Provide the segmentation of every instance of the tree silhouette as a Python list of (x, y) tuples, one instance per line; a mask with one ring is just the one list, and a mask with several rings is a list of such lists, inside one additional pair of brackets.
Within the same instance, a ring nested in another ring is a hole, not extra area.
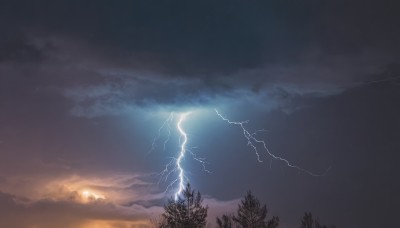
[(300, 228), (314, 228), (314, 218), (313, 220), (311, 212), (308, 213), (306, 212), (301, 221), (301, 225)]
[(154, 217), (149, 221), (151, 225), (150, 227), (155, 228), (165, 228), (166, 226), (166, 221), (164, 216), (163, 215), (159, 215), (161, 216)]
[(318, 219), (313, 219), (311, 212), (308, 213), (306, 212), (301, 221), (301, 225), (300, 228), (335, 228), (335, 226), (331, 226), (321, 225)]
[(252, 195), (251, 191), (248, 191), (246, 197), (242, 200), (237, 212), (237, 216), (233, 216), (233, 221), (237, 223), (240, 227), (253, 228), (276, 228), (279, 224), (279, 217), (274, 217), (268, 221), (266, 220), (267, 214), (267, 209), (265, 204), (262, 206), (257, 198), (253, 195)]
[(267, 228), (277, 228), (279, 225), (279, 217), (275, 216), (274, 215), (272, 219), (268, 221), (267, 226)]
[(195, 193), (191, 188), (190, 184), (187, 184), (186, 188), (182, 192), (182, 198), (179, 196), (177, 200), (171, 198), (168, 202), (168, 204), (164, 206), (165, 212), (161, 215), (164, 217), (164, 221), (158, 227), (173, 228), (198, 228), (205, 227), (207, 214), (208, 206), (202, 206), (202, 198), (200, 192)]
[(232, 228), (233, 226), (233, 224), (232, 215), (229, 215), (223, 214), (221, 218), (217, 217), (217, 224), (219, 228)]

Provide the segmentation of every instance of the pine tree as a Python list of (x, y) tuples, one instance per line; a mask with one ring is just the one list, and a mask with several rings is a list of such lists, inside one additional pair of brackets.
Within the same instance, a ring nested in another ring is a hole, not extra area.
[(230, 215), (223, 214), (221, 218), (217, 217), (217, 224), (219, 228), (233, 228), (233, 225), (232, 216)]
[(335, 228), (335, 226), (331, 226), (321, 225), (318, 219), (313, 219), (311, 212), (308, 213), (306, 212), (301, 221), (301, 225), (300, 228)]
[(268, 221), (267, 226), (267, 228), (277, 228), (279, 225), (279, 217), (275, 216), (274, 215), (272, 219)]
[(262, 206), (257, 198), (253, 195), (250, 190), (245, 197), (241, 202), (238, 209), (237, 216), (233, 216), (233, 221), (237, 223), (240, 227), (253, 228), (276, 228), (279, 224), (279, 217), (273, 217), (273, 219), (269, 221), (266, 220), (267, 213), (267, 209), (265, 204)]
[(190, 184), (187, 184), (186, 188), (182, 191), (182, 197), (179, 196), (177, 200), (171, 198), (168, 202), (168, 204), (164, 206), (165, 211), (162, 216), (165, 218), (163, 224), (160, 224), (160, 227), (177, 228), (200, 228), (205, 227), (207, 214), (208, 206), (202, 206), (202, 198), (200, 192), (195, 193), (195, 191), (191, 189)]
[(301, 221), (301, 225), (300, 228), (314, 228), (314, 218), (313, 220), (311, 212), (308, 213), (306, 212)]

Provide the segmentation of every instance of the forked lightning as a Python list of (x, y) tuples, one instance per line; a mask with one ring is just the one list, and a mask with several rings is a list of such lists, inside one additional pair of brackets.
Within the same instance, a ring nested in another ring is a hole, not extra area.
[[(174, 199), (177, 200), (182, 192), (188, 179), (184, 168), (183, 163), (186, 154), (188, 151), (192, 155), (193, 159), (201, 163), (204, 171), (209, 172), (205, 167), (206, 163), (205, 159), (199, 158), (191, 151), (187, 148), (188, 140), (188, 135), (183, 125), (185, 121), (191, 112), (187, 112), (179, 114), (179, 118), (176, 124), (176, 128), (179, 133), (179, 149), (178, 156), (171, 158), (171, 161), (166, 165), (164, 170), (160, 172), (160, 178), (159, 182), (162, 180), (167, 181), (172, 173), (177, 173), (177, 178), (170, 182), (165, 191), (167, 191), (177, 184), (177, 189), (174, 195)], [(275, 160), (283, 162), (287, 166), (312, 176), (324, 176), (329, 169), (328, 168), (324, 174), (317, 174), (301, 167), (293, 164), (286, 159), (272, 153), (267, 147), (265, 141), (257, 138), (257, 132), (266, 130), (258, 130), (251, 134), (244, 126), (249, 122), (248, 120), (239, 122), (230, 120), (221, 114), (215, 108), (215, 113), (223, 120), (230, 124), (238, 126), (242, 131), (244, 136), (247, 141), (247, 145), (251, 147), (256, 154), (258, 162), (263, 162), (258, 148), (261, 146), (268, 156)], [(156, 148), (156, 144), (161, 135), (162, 128), (167, 128), (167, 137), (164, 142), (164, 151), (171, 135), (171, 125), (174, 119), (174, 113), (171, 113), (159, 129), (158, 135), (154, 140), (150, 152)]]

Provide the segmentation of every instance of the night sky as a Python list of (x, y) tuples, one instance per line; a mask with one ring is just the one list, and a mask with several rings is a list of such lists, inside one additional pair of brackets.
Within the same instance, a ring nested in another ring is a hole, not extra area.
[[(397, 165), (400, 158), (400, 5), (397, 1), (305, 0), (246, 1), (232, 0), (195, 1), (181, 0), (107, 1), (103, 0), (71, 1), (0, 1), (0, 228), (48, 228), (143, 227), (163, 212), (163, 206), (178, 188), (176, 184), (166, 191), (168, 185), (178, 176), (173, 172), (167, 181), (161, 180), (159, 174), (168, 162), (179, 153), (179, 133), (175, 126), (180, 113), (191, 112), (182, 125), (188, 134), (188, 148), (199, 158), (205, 158), (207, 171), (188, 151), (182, 163), (191, 185), (201, 192), (209, 208), (209, 226), (214, 227), (215, 216), (235, 211), (240, 200), (249, 189), (269, 208), (268, 217), (280, 216), (280, 228), (299, 227), (304, 212), (311, 211), (324, 224), (334, 224), (340, 228), (397, 227), (400, 202), (400, 173)], [(215, 109), (232, 121), (250, 121), (244, 126), (259, 139), (264, 140), (272, 153), (288, 160), (295, 165), (323, 176), (315, 177), (271, 158), (259, 145), (260, 162), (244, 136), (240, 127), (227, 123), (216, 114)], [(168, 133), (167, 127), (159, 129), (172, 111), (175, 117), (171, 122), (170, 140), (163, 149)]]

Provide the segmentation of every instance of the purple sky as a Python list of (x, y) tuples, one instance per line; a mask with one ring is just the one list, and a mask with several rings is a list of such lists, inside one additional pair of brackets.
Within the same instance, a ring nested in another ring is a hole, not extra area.
[[(51, 228), (58, 227), (146, 227), (163, 212), (163, 206), (176, 190), (176, 185), (165, 191), (178, 173), (172, 173), (169, 180), (159, 182), (158, 174), (179, 150), (179, 135), (175, 128), (176, 118), (172, 119), (171, 138), (164, 151), (163, 144), (169, 134), (165, 128), (161, 130), (154, 149), (149, 153), (160, 127), (171, 113), (193, 112), (183, 124), (189, 136), (188, 147), (200, 158), (206, 158), (206, 167), (211, 173), (204, 172), (203, 166), (189, 155), (183, 162), (190, 183), (205, 196), (204, 204), (209, 205), (209, 223), (212, 228), (217, 214), (234, 212), (242, 196), (250, 189), (269, 209), (268, 217), (280, 216), (281, 227), (298, 227), (304, 212), (310, 211), (325, 224), (334, 224), (338, 227), (393, 227), (397, 224), (396, 211), (400, 201), (397, 162), (400, 157), (400, 62), (400, 18), (396, 1), (205, 1), (61, 1), (1, 1), (0, 9), (0, 227), (14, 228), (37, 227)], [(313, 177), (272, 158), (260, 148), (262, 164), (247, 142), (240, 127), (229, 124), (216, 115), (214, 108), (233, 121), (250, 120), (245, 126), (251, 132), (257, 132), (257, 137), (265, 141), (271, 152), (288, 160), (295, 165), (316, 173), (328, 172), (323, 177)]]

